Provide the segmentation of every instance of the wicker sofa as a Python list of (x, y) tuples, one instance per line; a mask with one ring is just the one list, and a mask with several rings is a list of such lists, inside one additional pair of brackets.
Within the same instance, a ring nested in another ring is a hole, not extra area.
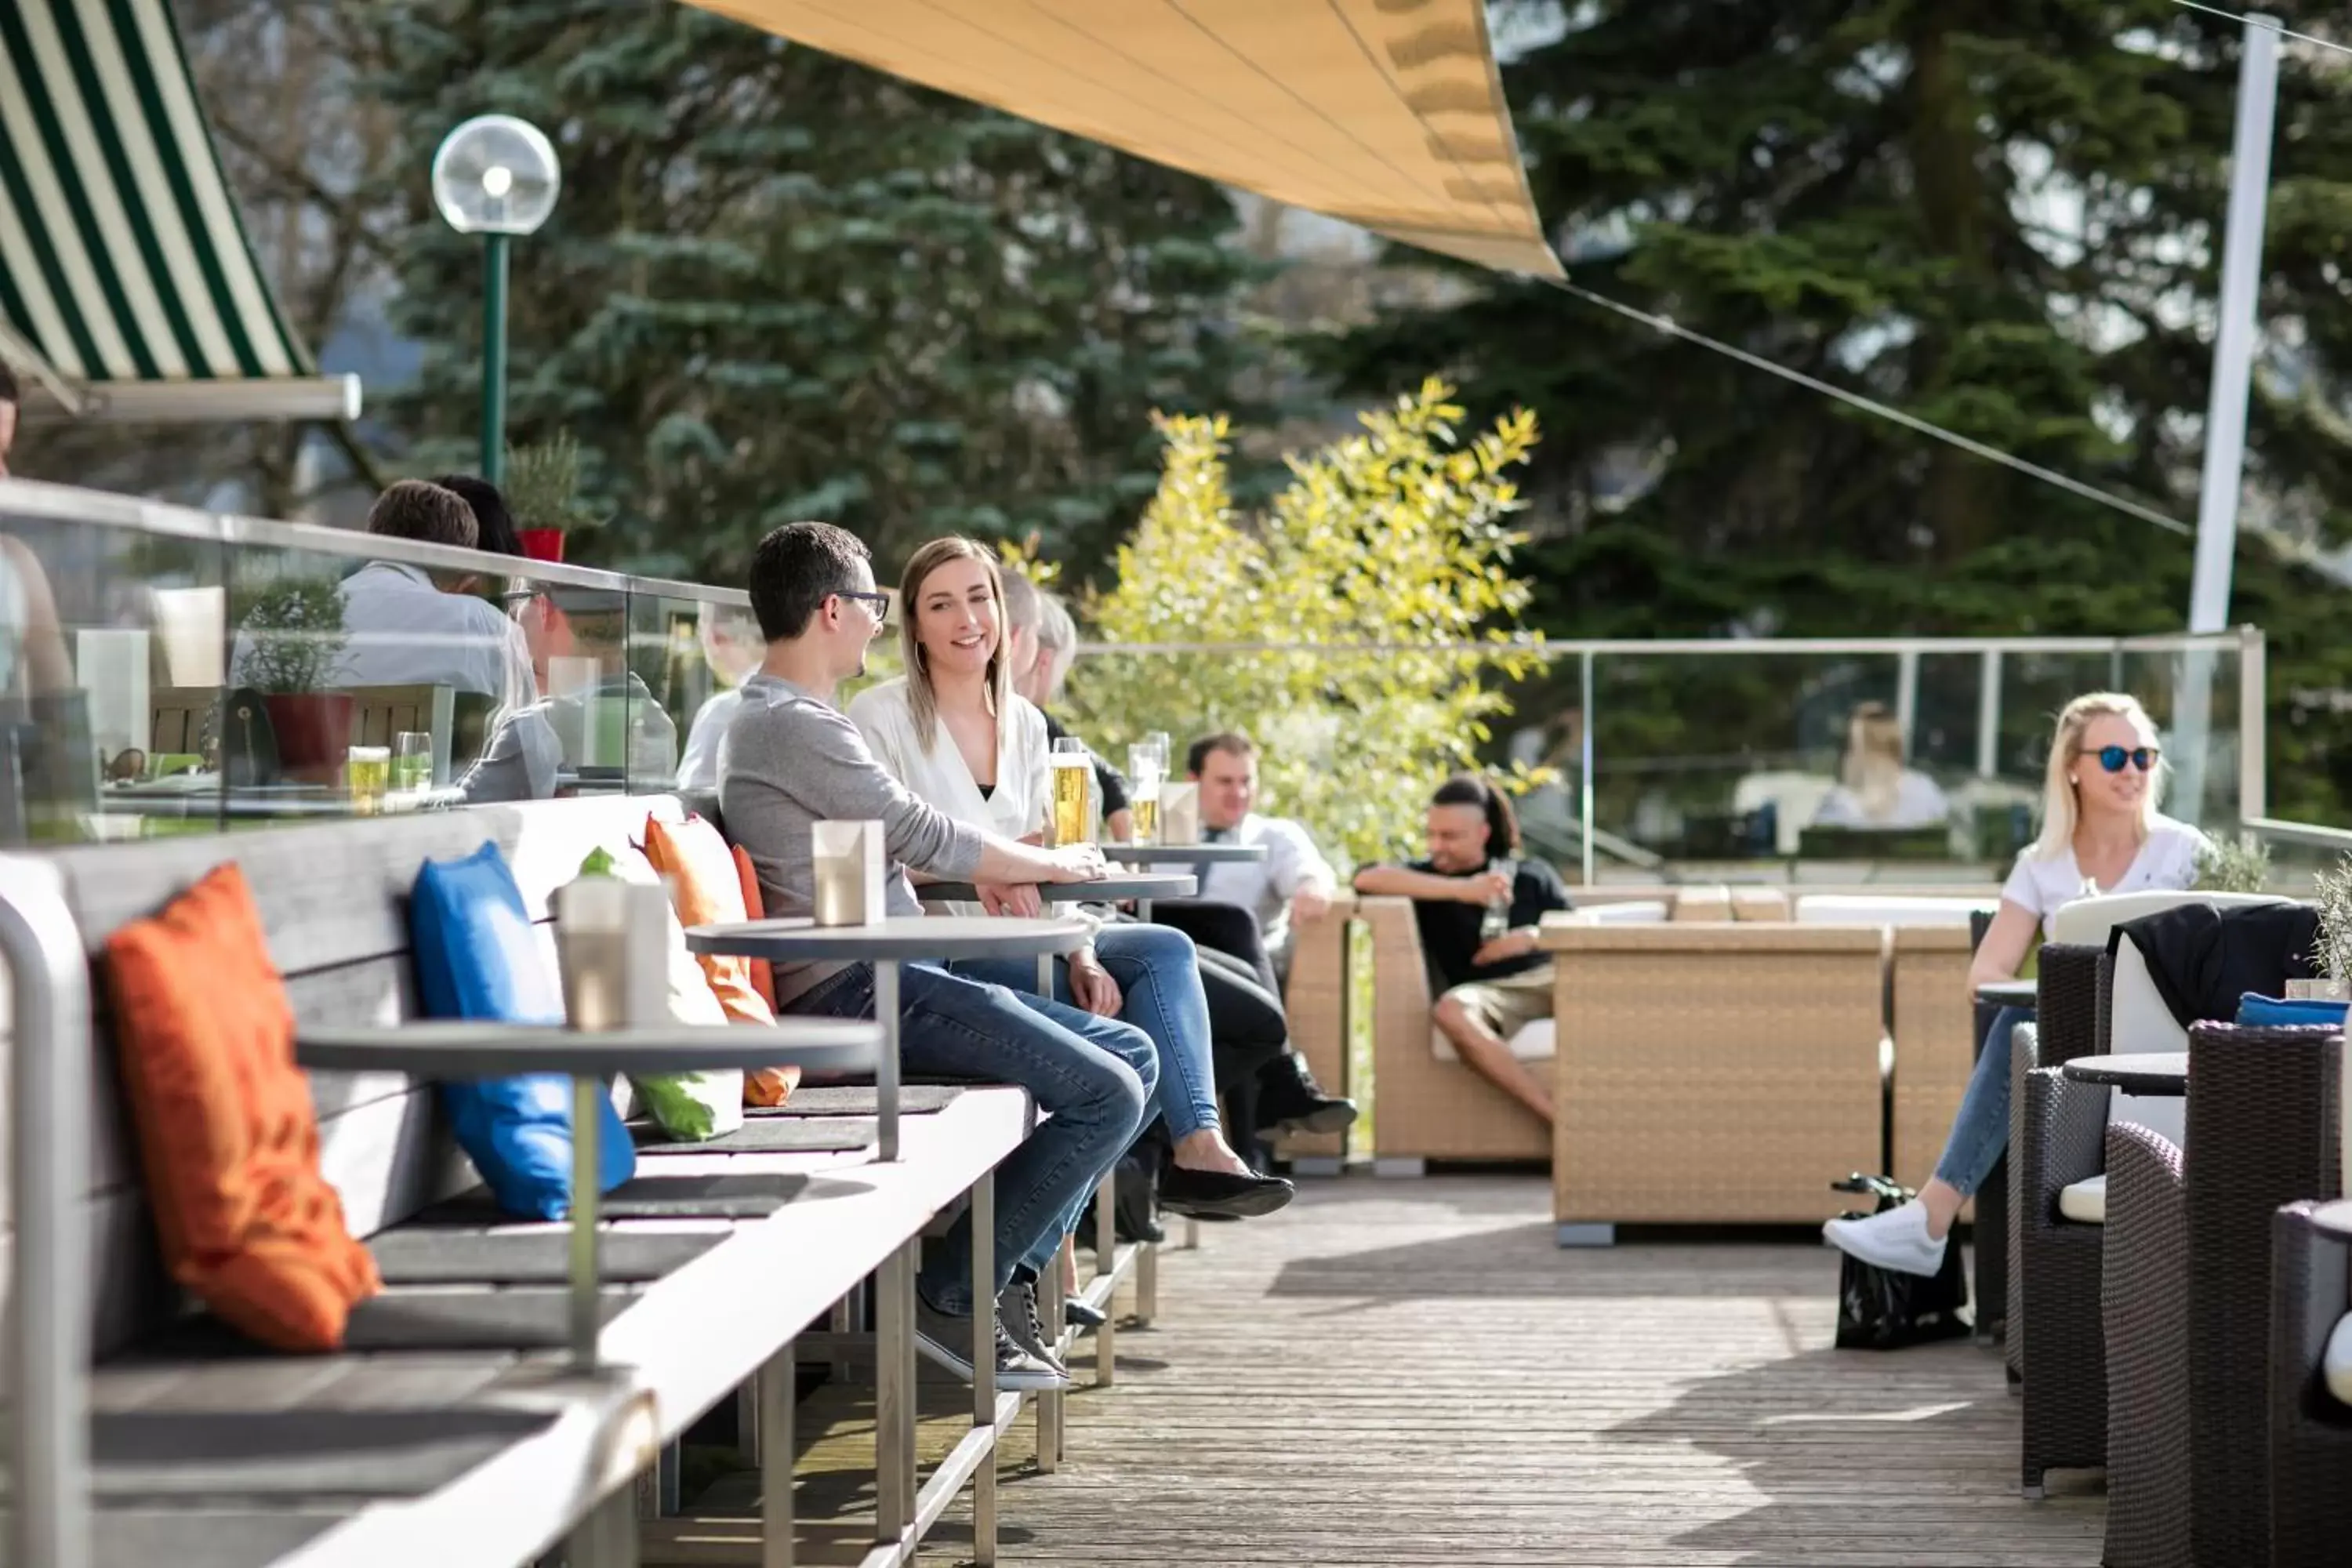
[(2352, 1201), (2321, 1205), (2305, 1201), (2285, 1206), (2274, 1215), (2268, 1379), (2269, 1547), (2271, 1568), (2334, 1568), (2345, 1560), (2344, 1498), (2352, 1491)]
[[(1898, 1065), (1913, 1029), (1946, 1048), (1923, 1048), (1920, 1069), (1897, 1068), (1898, 1114), (1922, 1126), (1957, 1102), (1973, 1058), (1971, 1005), (1965, 982), (1970, 914), (1997, 901), (1990, 889), (1580, 888), (1577, 910), (1545, 921), (1558, 989), (1555, 1020), (1527, 1030), (1513, 1049), (1554, 1083), (1562, 1128), (1554, 1141), (1516, 1104), (1461, 1064), (1429, 1023), (1430, 991), (1409, 901), (1366, 898), (1359, 906), (1374, 931), (1377, 984), (1377, 1159), (1385, 1174), (1419, 1173), (1429, 1161), (1553, 1160), (1558, 1215), (1565, 1242), (1606, 1242), (1618, 1223), (1803, 1223), (1829, 1217), (1840, 1205), (1826, 1184), (1847, 1172), (1885, 1164), (1882, 1050), (1895, 996)], [(1759, 1094), (1788, 1109), (1769, 1119), (1753, 1114)]]

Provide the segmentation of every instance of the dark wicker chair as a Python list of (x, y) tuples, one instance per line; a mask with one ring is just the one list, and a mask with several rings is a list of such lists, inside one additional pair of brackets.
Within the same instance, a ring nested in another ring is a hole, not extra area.
[(2352, 1495), (2352, 1411), (2335, 1399), (2321, 1383), (2322, 1354), (2352, 1292), (2352, 1203), (2324, 1205), (2305, 1202), (2285, 1206), (2274, 1216), (2269, 1384), (2270, 1568), (2340, 1568), (2347, 1557), (2346, 1498)]
[[(2201, 1564), (2259, 1564), (2263, 1561), (2270, 1522), (2267, 1389), (2273, 1280), (2272, 1242), (2277, 1210), (2299, 1200), (2340, 1197), (2339, 1129), (2343, 1036), (2332, 1028), (2244, 1028), (2201, 1023), (2191, 1030), (2186, 1182), (2189, 1235), (2189, 1373), (2196, 1561)], [(2352, 1559), (2352, 1524), (2345, 1523), (2341, 1492), (2336, 1494), (2337, 1563)]]
[(2105, 951), (2099, 947), (2047, 944), (2042, 949), (2036, 1027), (2019, 1030), (2013, 1059), (2011, 1247), (2007, 1353), (2024, 1387), (2021, 1486), (2028, 1499), (2041, 1497), (2045, 1470), (2097, 1467), (2105, 1463), (2105, 1369), (2100, 1313), (2102, 1227), (2065, 1220), (2056, 1207), (2063, 1188), (2103, 1171), (2108, 1092), (2103, 1087), (2068, 1084), (2057, 1069), (2066, 1061), (2098, 1051)]
[(2105, 1129), (2107, 1194), (2101, 1316), (2107, 1353), (2107, 1506), (2105, 1568), (2192, 1568), (2187, 1215), (2181, 1152), (2149, 1129), (2126, 1123)]

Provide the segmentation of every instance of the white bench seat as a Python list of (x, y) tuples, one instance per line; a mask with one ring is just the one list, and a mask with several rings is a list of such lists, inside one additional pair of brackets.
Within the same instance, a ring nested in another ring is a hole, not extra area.
[(2058, 1205), (2062, 1216), (2074, 1222), (2092, 1225), (2105, 1225), (2106, 1217), (2107, 1177), (2103, 1173), (2067, 1185), (2061, 1190)]

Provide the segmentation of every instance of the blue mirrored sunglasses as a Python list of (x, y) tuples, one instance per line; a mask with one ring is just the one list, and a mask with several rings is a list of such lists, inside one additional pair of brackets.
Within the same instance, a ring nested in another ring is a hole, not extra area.
[(2152, 771), (2161, 755), (2160, 749), (2153, 747), (2128, 748), (2118, 745), (2109, 745), (2084, 754), (2095, 755), (2105, 772), (2115, 773), (2122, 772), (2127, 763), (2144, 773)]

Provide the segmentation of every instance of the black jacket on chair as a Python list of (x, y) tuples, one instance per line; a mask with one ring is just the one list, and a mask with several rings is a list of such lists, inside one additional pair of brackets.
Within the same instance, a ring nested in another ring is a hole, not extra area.
[(2153, 982), (2175, 1018), (2184, 1028), (2202, 1020), (2233, 1021), (2242, 994), (2283, 995), (2286, 980), (2315, 977), (2317, 913), (2308, 905), (2283, 902), (2221, 907), (2191, 902), (2116, 925), (2108, 938), (2110, 957), (2126, 938), (2138, 948)]

